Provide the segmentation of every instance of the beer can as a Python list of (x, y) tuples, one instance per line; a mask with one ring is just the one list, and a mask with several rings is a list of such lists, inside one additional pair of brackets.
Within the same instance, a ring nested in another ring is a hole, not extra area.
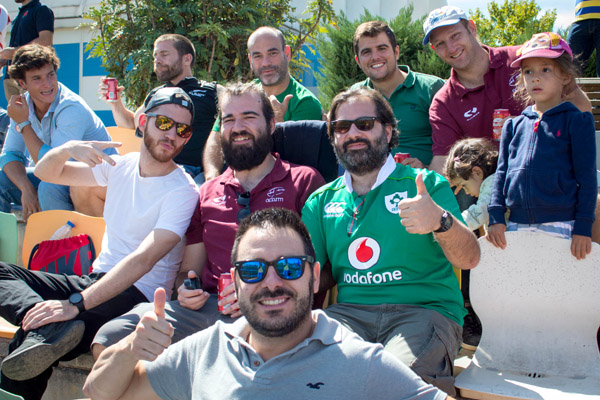
[(105, 78), (105, 83), (106, 83), (108, 87), (108, 91), (106, 95), (106, 101), (110, 102), (114, 102), (117, 101), (117, 93), (118, 95), (117, 87), (118, 83), (116, 78)]
[(502, 128), (505, 122), (510, 116), (510, 111), (507, 109), (495, 109), (493, 113), (493, 140), (498, 141), (501, 139)]
[[(223, 300), (222, 291), (233, 282), (232, 275), (229, 273), (221, 273), (218, 280), (218, 301), (219, 301)], [(224, 308), (219, 303), (218, 307), (218, 311), (223, 311)]]
[(394, 159), (396, 163), (402, 163), (405, 159), (410, 158), (410, 154), (408, 153), (403, 153), (399, 152), (394, 155)]

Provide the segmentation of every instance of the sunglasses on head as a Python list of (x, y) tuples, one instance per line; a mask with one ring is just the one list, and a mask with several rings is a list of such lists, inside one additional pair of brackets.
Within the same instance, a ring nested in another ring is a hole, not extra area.
[(241, 280), (246, 283), (258, 283), (264, 279), (267, 273), (269, 267), (274, 267), (279, 277), (284, 280), (295, 280), (301, 278), (304, 272), (306, 262), (313, 263), (315, 258), (306, 254), (305, 256), (293, 256), (283, 257), (274, 261), (267, 261), (260, 259), (254, 260), (238, 261), (233, 263), (238, 272)]
[(240, 222), (245, 218), (251, 214), (251, 211), (249, 206), (250, 202), (250, 192), (242, 192), (244, 193), (239, 193), (237, 194), (237, 198), (236, 200), (238, 205), (244, 207), (240, 209), (237, 214), (237, 218), (238, 222)]
[(380, 119), (376, 117), (361, 117), (354, 120), (336, 120), (331, 122), (334, 132), (340, 134), (344, 134), (348, 132), (353, 124), (361, 131), (368, 131), (372, 130), (374, 126), (376, 121), (380, 121)]
[(177, 122), (172, 119), (172, 118), (154, 113), (145, 113), (149, 117), (156, 117), (155, 124), (156, 128), (162, 131), (167, 131), (171, 129), (175, 124), (176, 128), (176, 133), (180, 138), (186, 139), (190, 137), (193, 129), (191, 125), (186, 124)]

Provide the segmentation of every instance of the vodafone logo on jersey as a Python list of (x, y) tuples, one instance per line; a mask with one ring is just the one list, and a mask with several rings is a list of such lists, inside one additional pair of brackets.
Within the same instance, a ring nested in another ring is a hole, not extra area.
[(379, 259), (381, 251), (380, 246), (376, 240), (368, 237), (362, 237), (354, 240), (348, 248), (348, 258), (351, 266), (358, 270), (367, 270), (377, 263)]

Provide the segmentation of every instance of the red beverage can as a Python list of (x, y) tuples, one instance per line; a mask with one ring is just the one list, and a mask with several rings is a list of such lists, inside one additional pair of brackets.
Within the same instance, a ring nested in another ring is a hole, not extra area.
[(505, 122), (510, 116), (510, 111), (507, 109), (495, 109), (493, 113), (493, 140), (499, 141), (501, 139), (502, 129)]
[(405, 159), (410, 158), (410, 154), (408, 153), (403, 153), (399, 152), (394, 155), (394, 159), (396, 163), (402, 163)]
[[(218, 301), (219, 301), (223, 300), (222, 291), (233, 282), (232, 275), (229, 273), (221, 273), (218, 280)], [(219, 305), (218, 306), (218, 311), (223, 311), (223, 306)]]
[(106, 101), (110, 102), (114, 102), (117, 101), (117, 93), (118, 95), (117, 87), (118, 83), (116, 78), (105, 78), (105, 82), (108, 87), (108, 90), (106, 96)]

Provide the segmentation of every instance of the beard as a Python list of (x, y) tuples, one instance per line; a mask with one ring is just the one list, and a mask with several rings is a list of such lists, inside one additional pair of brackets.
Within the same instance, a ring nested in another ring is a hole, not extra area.
[(181, 74), (183, 70), (182, 65), (182, 61), (178, 60), (175, 64), (171, 65), (165, 64), (160, 64), (163, 68), (159, 71), (155, 65), (154, 69), (157, 77), (159, 81), (164, 82), (168, 82), (172, 80)]
[[(278, 65), (273, 65), (268, 67), (264, 67), (257, 70), (252, 68), (254, 74), (260, 81), (262, 86), (268, 87), (277, 85), (283, 81), (288, 74), (288, 65), (285, 61)], [(273, 70), (276, 72), (271, 77), (262, 79), (261, 74), (266, 70)]]
[[(273, 146), (273, 140), (271, 135), (265, 130), (259, 130), (258, 135), (254, 136), (245, 130), (238, 132), (232, 132), (228, 141), (221, 134), (221, 146), (224, 160), (228, 166), (237, 171), (249, 170), (254, 168), (261, 164), (270, 153)], [(247, 145), (233, 146), (233, 140), (238, 136), (248, 136), (252, 138), (253, 145), (249, 146)]]
[[(312, 291), (314, 280), (311, 276), (305, 296), (299, 297), (288, 289), (284, 288), (279, 288), (272, 292), (266, 288), (252, 295), (249, 300), (243, 297), (238, 299), (240, 310), (247, 320), (250, 326), (258, 333), (266, 337), (282, 337), (295, 331), (306, 319), (311, 317), (311, 312), (313, 301)], [(272, 298), (280, 296), (288, 296), (290, 301), (295, 301), (294, 308), (289, 316), (281, 316), (281, 310), (275, 310), (267, 312), (267, 318), (262, 318), (258, 316), (254, 306), (262, 299)]]
[[(145, 132), (144, 130), (143, 141), (145, 146), (148, 150), (151, 156), (157, 161), (161, 162), (165, 162), (172, 161), (182, 150), (184, 146), (185, 142), (178, 147), (175, 142), (167, 138), (157, 140), (151, 137), (151, 136), (148, 132), (148, 128), (147, 126)], [(161, 150), (160, 144), (163, 142), (168, 142), (175, 149), (170, 153), (166, 153)]]
[[(349, 172), (358, 175), (363, 175), (381, 167), (386, 161), (389, 151), (387, 139), (383, 128), (381, 134), (372, 144), (369, 140), (362, 138), (358, 138), (352, 141), (348, 141), (343, 144), (341, 149), (336, 143), (334, 150), (337, 159), (341, 166)], [(355, 143), (364, 143), (368, 147), (358, 150), (348, 150), (348, 146)]]

